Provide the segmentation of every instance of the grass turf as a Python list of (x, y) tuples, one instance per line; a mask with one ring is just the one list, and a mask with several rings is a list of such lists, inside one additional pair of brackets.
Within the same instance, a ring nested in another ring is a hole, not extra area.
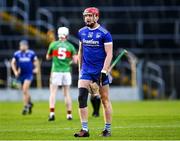
[[(180, 101), (143, 101), (141, 102), (113, 102), (113, 115), (112, 132), (112, 136), (107, 138), (99, 137), (98, 134), (102, 131), (104, 124), (103, 126), (102, 107), (101, 110), (101, 115), (99, 118), (95, 118), (91, 117), (91, 113), (92, 109), (89, 103), (89, 118), (90, 138), (80, 138), (80, 140), (86, 139), (93, 140), (176, 140), (180, 139)], [(48, 102), (35, 102), (35, 104), (32, 115), (22, 116), (21, 114), (22, 106), (22, 102), (0, 102), (0, 140), (74, 140), (78, 138), (73, 137), (74, 132), (78, 131), (81, 128), (78, 115), (77, 108), (77, 102), (73, 102), (73, 121), (66, 121), (65, 108), (63, 101), (57, 102), (56, 109), (56, 121), (52, 122), (47, 122), (48, 116)]]

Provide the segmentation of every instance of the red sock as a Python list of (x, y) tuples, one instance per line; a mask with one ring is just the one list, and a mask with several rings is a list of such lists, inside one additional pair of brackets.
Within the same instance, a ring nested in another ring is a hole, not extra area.
[(50, 108), (50, 112), (54, 112), (55, 109), (54, 108)]
[(67, 114), (71, 114), (73, 112), (71, 111), (67, 111)]

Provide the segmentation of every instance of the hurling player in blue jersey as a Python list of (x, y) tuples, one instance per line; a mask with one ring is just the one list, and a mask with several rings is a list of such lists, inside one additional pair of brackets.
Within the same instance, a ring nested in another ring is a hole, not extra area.
[(37, 61), (37, 57), (34, 51), (28, 49), (28, 42), (25, 40), (21, 40), (19, 44), (20, 48), (19, 50), (15, 52), (13, 57), (12, 60), (11, 64), (13, 72), (16, 78), (21, 82), (22, 86), (23, 97), (24, 107), (22, 113), (23, 115), (30, 114), (31, 114), (33, 105), (31, 101), (31, 100), (29, 92), (29, 88), (33, 79), (33, 73), (37, 73), (38, 72)]
[(78, 56), (79, 54), (79, 71), (80, 73), (78, 85), (79, 91), (78, 102), (79, 100), (79, 112), (82, 128), (79, 132), (74, 134), (75, 137), (89, 137), (88, 120), (88, 109), (87, 107), (88, 91), (90, 83), (95, 82), (99, 83), (99, 92), (100, 94), (103, 107), (104, 116), (105, 124), (104, 128), (101, 134), (99, 135), (106, 137), (111, 136), (111, 128), (112, 112), (112, 108), (111, 103), (109, 97), (109, 80), (107, 74), (108, 69), (109, 69), (112, 58), (113, 50), (113, 44), (111, 34), (104, 28), (99, 24), (97, 22), (99, 18), (99, 10), (94, 7), (90, 7), (85, 9), (83, 13), (84, 19), (86, 26), (80, 29), (79, 32), (79, 51)]

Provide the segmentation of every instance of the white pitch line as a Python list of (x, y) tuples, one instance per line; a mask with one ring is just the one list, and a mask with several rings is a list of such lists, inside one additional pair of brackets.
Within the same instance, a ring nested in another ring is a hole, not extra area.
[[(34, 140), (34, 139), (33, 140), (2, 140), (2, 141), (50, 141), (48, 139), (45, 139), (45, 140)], [(76, 139), (73, 140), (60, 140), (60, 139), (53, 139), (53, 141), (59, 140), (58, 141), (76, 141)], [(136, 141), (160, 141), (160, 140), (149, 140), (149, 139), (148, 140), (136, 140)], [(101, 141), (102, 140), (104, 141), (104, 139), (95, 140), (93, 139), (93, 141)], [(106, 140), (106, 141), (120, 141), (120, 140)], [(132, 141), (132, 140), (121, 140), (121, 141)], [(163, 141), (172, 141), (172, 140), (163, 140)], [(180, 141), (180, 140), (173, 140), (173, 141)], [(88, 138), (87, 140), (89, 140)], [(77, 141), (79, 141), (78, 139)], [(0, 139), (1, 140), (1, 139)]]
[[(180, 128), (180, 125), (168, 125), (166, 126), (162, 125), (164, 126), (158, 125), (154, 125), (156, 126), (115, 126), (113, 127), (112, 125), (112, 129), (132, 129), (139, 128), (137, 129), (150, 128)], [(43, 131), (47, 131), (47, 129), (27, 129), (29, 130), (25, 129), (17, 129), (19, 130), (15, 129), (2, 129), (1, 128), (0, 133), (7, 132), (34, 132)], [(53, 132), (56, 130), (77, 130), (80, 128), (71, 128), (73, 127), (69, 128), (71, 127), (67, 128), (69, 127), (65, 128), (61, 128), (62, 127), (58, 128), (53, 128), (53, 129), (52, 133)], [(92, 130), (99, 130), (104, 129), (99, 127), (98, 127), (89, 128)], [(50, 132), (49, 130), (48, 132)]]

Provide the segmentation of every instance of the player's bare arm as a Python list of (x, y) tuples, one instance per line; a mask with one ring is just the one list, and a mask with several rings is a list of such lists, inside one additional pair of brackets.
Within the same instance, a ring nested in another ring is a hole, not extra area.
[(47, 53), (46, 56), (46, 60), (48, 60), (52, 59), (52, 56), (51, 55)]
[(46, 60), (51, 60), (53, 56), (52, 55), (52, 50), (51, 46), (53, 46), (53, 43), (51, 43), (46, 54)]
[(78, 61), (79, 73), (81, 69), (82, 59), (82, 44), (83, 43), (79, 42), (79, 46), (78, 55)]
[(76, 54), (77, 55), (73, 55), (72, 59), (74, 64), (77, 64), (78, 62), (78, 55)]
[(102, 70), (103, 70), (107, 72), (110, 66), (112, 60), (113, 50), (113, 44), (112, 43), (108, 43), (106, 44), (105, 42), (105, 48), (106, 56), (103, 68)]
[(34, 64), (33, 74), (34, 73), (38, 73), (39, 70), (38, 69), (39, 61), (37, 57), (34, 59), (33, 65)]
[(13, 58), (11, 62), (11, 66), (14, 74), (17, 78), (18, 77), (20, 73), (20, 69), (17, 69), (16, 62), (15, 58)]

